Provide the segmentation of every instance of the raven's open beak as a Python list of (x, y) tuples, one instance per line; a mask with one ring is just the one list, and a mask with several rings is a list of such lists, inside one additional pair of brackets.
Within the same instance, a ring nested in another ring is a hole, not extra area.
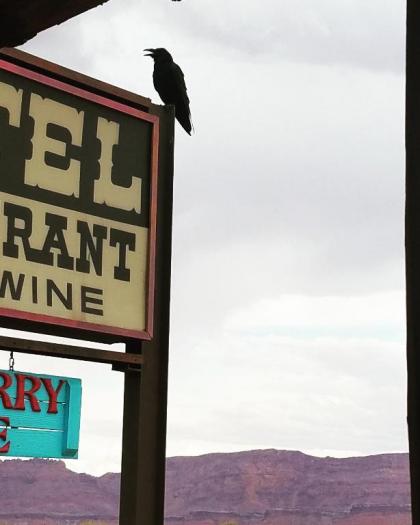
[(145, 49), (142, 51), (146, 52), (148, 52), (143, 55), (146, 56), (153, 57), (154, 56), (154, 52), (155, 50), (151, 48), (148, 49)]

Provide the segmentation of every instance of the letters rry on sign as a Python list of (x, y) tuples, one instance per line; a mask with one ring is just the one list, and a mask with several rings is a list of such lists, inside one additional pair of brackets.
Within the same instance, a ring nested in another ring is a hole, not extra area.
[(28, 320), (144, 339), (151, 339), (153, 315), (154, 267), (158, 131), (158, 117), (4, 61), (0, 59), (0, 253), (3, 263), (0, 273), (0, 315)]
[(81, 401), (81, 383), (80, 379), (32, 374), (21, 372), (0, 371), (0, 451), (0, 455), (26, 457), (63, 458), (77, 458), (79, 445), (79, 436)]

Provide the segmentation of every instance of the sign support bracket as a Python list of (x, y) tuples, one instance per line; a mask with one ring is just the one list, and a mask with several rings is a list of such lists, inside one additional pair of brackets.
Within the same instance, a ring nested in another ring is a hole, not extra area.
[(41, 341), (37, 341), (25, 339), (4, 336), (0, 336), (0, 351), (25, 353), (29, 354), (80, 360), (115, 365), (141, 366), (143, 362), (143, 356), (109, 350), (105, 350), (86, 347)]

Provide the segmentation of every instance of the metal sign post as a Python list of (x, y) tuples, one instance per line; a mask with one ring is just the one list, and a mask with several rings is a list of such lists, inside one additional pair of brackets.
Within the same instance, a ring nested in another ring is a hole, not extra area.
[(154, 309), (155, 315), (155, 334), (152, 340), (140, 343), (131, 342), (126, 349), (133, 354), (142, 352), (144, 361), (141, 373), (129, 372), (125, 374), (125, 385), (120, 518), (120, 524), (153, 525), (164, 525), (164, 508), (166, 429), (167, 386), (168, 366), (170, 281), (171, 268), (172, 197), (173, 193), (173, 153), (164, 152), (173, 152), (174, 132), (174, 111), (172, 107), (162, 108), (160, 119), (163, 124), (161, 133), (158, 193), (158, 216), (157, 229), (155, 299)]
[(406, 83), (406, 277), (407, 299), (407, 355), (408, 377), (408, 422), (410, 457), (412, 508), (412, 525), (420, 525), (420, 6), (417, 0), (407, 0), (407, 44)]
[(174, 108), (153, 105), (149, 100), (15, 50), (0, 52), (0, 226), (2, 267), (0, 271), (0, 326), (22, 330), (108, 343), (125, 342), (126, 353), (5, 337), (0, 337), (0, 349), (107, 363), (125, 374), (120, 523), (124, 525), (163, 525), (171, 254), (174, 117)]

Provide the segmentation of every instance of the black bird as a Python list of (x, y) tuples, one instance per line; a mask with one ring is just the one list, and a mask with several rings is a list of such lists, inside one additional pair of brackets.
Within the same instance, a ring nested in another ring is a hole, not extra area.
[(170, 53), (165, 48), (157, 48), (155, 49), (145, 49), (146, 52), (145, 56), (149, 56), (153, 58), (154, 62), (153, 81), (154, 86), (164, 103), (174, 105), (176, 118), (187, 133), (191, 135), (192, 126), (190, 108), (190, 102), (187, 94), (187, 90), (182, 69), (174, 62)]

